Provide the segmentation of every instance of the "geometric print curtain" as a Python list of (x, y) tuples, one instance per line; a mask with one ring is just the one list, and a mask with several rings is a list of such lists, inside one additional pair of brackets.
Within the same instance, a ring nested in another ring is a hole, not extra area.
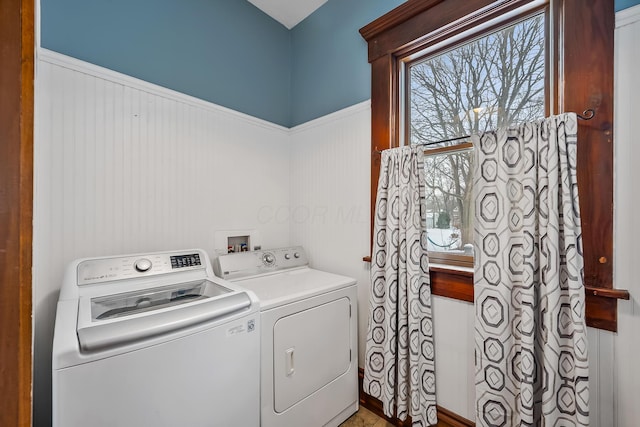
[(426, 426), (437, 424), (435, 391), (434, 346), (431, 307), (431, 297), (427, 250), (424, 162), (424, 147), (405, 146), (383, 151), (375, 209), (373, 249), (371, 265), (371, 287), (363, 388), (366, 393), (382, 401), (384, 413), (390, 417), (396, 416), (403, 421), (409, 416), (414, 426)]
[(578, 192), (576, 177), (577, 123), (575, 113), (569, 113), (473, 137), (474, 148), (475, 254), (475, 282), (476, 424), (483, 426), (587, 426), (589, 401), (587, 344), (583, 279), (583, 261)]

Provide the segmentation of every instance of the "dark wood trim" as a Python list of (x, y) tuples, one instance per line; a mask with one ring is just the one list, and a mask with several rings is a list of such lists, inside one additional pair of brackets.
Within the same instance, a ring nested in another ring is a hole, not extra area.
[[(372, 85), (371, 103), (372, 103), (371, 116), (372, 120), (371, 155), (372, 162), (371, 177), (371, 209), (372, 215), (375, 211), (375, 206), (382, 150), (399, 146), (398, 135), (397, 113), (399, 104), (398, 83), (397, 79), (384, 79)], [(379, 75), (395, 74), (397, 65), (393, 57), (389, 55), (379, 58), (371, 64), (372, 74)], [(370, 227), (370, 233), (372, 242), (375, 236), (373, 231), (374, 224), (372, 216)]]
[(579, 113), (589, 107), (597, 111), (593, 119), (587, 121), (579, 120), (578, 183), (580, 190), (580, 204), (585, 263), (585, 286), (613, 288), (612, 275), (613, 265), (613, 65), (615, 16), (613, 3), (609, 0), (595, 0), (590, 2), (588, 7), (584, 7), (584, 2), (577, 0), (563, 0), (565, 22), (563, 26), (564, 48), (562, 52), (562, 79), (564, 83), (564, 90), (560, 97), (560, 111), (575, 111)]
[(435, 1), (431, 0), (411, 0), (401, 5), (360, 30), (361, 34), (368, 43), (368, 57), (370, 62), (387, 55), (404, 56), (478, 25), (510, 11), (532, 2), (534, 0), (470, 0), (455, 2), (444, 0)]
[(429, 262), (431, 265), (436, 264), (441, 264), (454, 267), (453, 268), (461, 267), (466, 268), (474, 268), (474, 259), (472, 255), (466, 255), (444, 252), (430, 251), (428, 252)]
[(596, 296), (590, 293), (586, 293), (586, 316), (587, 326), (610, 331), (617, 332), (617, 300), (611, 298)]
[[(364, 372), (363, 368), (358, 368), (359, 384), (359, 402), (361, 406), (367, 409), (395, 426), (402, 427), (406, 427), (411, 426), (411, 419), (410, 417), (403, 421), (395, 417), (389, 417), (384, 414), (381, 401), (365, 393), (363, 389), (363, 384)], [(474, 427), (475, 423), (438, 405), (437, 404), (438, 427)]]
[(381, 33), (387, 30), (395, 27), (412, 18), (417, 14), (429, 9), (444, 0), (419, 0), (410, 3), (404, 3), (383, 16), (379, 18), (359, 30), (359, 31), (363, 38), (368, 41), (379, 35)]
[(463, 417), (438, 405), (437, 404), (438, 426), (445, 425), (443, 426), (460, 427), (471, 427), (476, 426), (474, 422)]
[(5, 0), (0, 11), (0, 93), (0, 177), (0, 294), (0, 368), (1, 372), (0, 389), (0, 426), (31, 426), (32, 355), (32, 220), (33, 198), (33, 110), (34, 88), (34, 0)]
[(432, 295), (441, 296), (474, 303), (474, 297), (473, 272), (470, 271), (458, 270), (451, 268), (446, 268), (430, 266), (430, 275), (431, 291)]
[(593, 108), (597, 114), (590, 121), (579, 121), (578, 178), (583, 241), (585, 286), (588, 291), (586, 309), (587, 323), (591, 326), (617, 332), (617, 304), (615, 299), (608, 298), (606, 291), (594, 293), (594, 288), (613, 289), (613, 77), (614, 30), (615, 16), (613, 1), (605, 0), (593, 0), (586, 9), (580, 0), (563, 0), (561, 18), (563, 22), (560, 26), (564, 47), (560, 54), (561, 65), (559, 72), (564, 85), (559, 100), (559, 111), (582, 111), (587, 108)]
[[(430, 266), (430, 282), (432, 295), (441, 296), (474, 303), (474, 289), (473, 272), (459, 269), (434, 266)], [(364, 262), (371, 262), (371, 256), (362, 257)]]
[[(468, 270), (462, 270), (454, 268), (434, 266), (430, 266), (430, 283), (432, 295), (441, 296), (474, 303), (474, 287), (473, 272)], [(362, 257), (364, 262), (371, 262), (371, 256)]]
[(588, 296), (590, 294), (593, 296), (607, 298), (615, 299), (630, 300), (630, 295), (628, 290), (614, 289), (608, 289), (596, 287), (585, 286), (585, 292)]
[[(552, 61), (550, 73), (556, 82), (549, 95), (552, 112), (573, 111), (579, 113), (588, 108), (596, 110), (595, 119), (579, 122), (578, 175), (585, 261), (586, 313), (588, 326), (617, 331), (617, 298), (623, 298), (626, 291), (613, 289), (613, 96), (613, 44), (615, 16), (613, 3), (609, 0), (593, 0), (586, 8), (581, 0), (559, 0), (553, 3), (553, 37), (563, 43), (552, 43), (556, 48), (551, 54)], [(400, 6), (360, 30), (369, 47), (369, 58), (372, 68), (372, 107), (371, 235), (373, 240), (373, 218), (380, 162), (380, 150), (398, 146), (400, 127), (398, 63), (416, 50), (498, 16), (506, 11), (528, 4), (532, 0), (409, 0)], [(465, 301), (472, 300), (472, 286), (464, 283), (466, 279), (437, 271), (432, 276), (433, 294), (453, 297), (461, 293)], [(447, 281), (457, 284), (457, 291), (445, 291)]]

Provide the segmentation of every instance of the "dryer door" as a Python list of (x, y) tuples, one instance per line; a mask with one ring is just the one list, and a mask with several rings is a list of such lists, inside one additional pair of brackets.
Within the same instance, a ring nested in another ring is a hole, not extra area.
[(274, 358), (274, 411), (281, 413), (334, 380), (348, 371), (351, 359), (350, 334), (350, 301), (346, 297), (278, 319), (274, 326)]

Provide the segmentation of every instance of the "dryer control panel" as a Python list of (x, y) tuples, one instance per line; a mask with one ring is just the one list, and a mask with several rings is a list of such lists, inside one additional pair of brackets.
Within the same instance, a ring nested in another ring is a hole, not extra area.
[(307, 266), (308, 260), (306, 253), (301, 246), (289, 247), (265, 250), (261, 250), (248, 252), (232, 253), (219, 256), (213, 263), (214, 271), (217, 276), (226, 279), (231, 279), (242, 278), (279, 271)]

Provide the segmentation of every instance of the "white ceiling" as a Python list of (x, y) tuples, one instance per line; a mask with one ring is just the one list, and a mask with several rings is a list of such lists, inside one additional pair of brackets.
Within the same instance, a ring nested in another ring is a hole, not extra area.
[(285, 26), (286, 28), (291, 29), (325, 3), (328, 0), (247, 0), (251, 3), (276, 20)]

